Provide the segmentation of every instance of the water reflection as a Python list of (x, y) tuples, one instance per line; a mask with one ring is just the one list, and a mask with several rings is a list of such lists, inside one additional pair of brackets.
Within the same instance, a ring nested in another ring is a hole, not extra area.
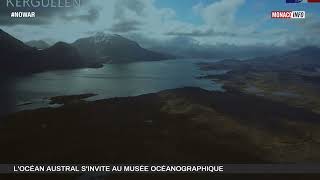
[(155, 92), (163, 90), (189, 86), (200, 87), (209, 90), (221, 90), (221, 85), (217, 84), (205, 79), (197, 79), (196, 77), (207, 72), (201, 71), (195, 63), (200, 60), (169, 60), (171, 61), (148, 62), (144, 62), (125, 64), (109, 64), (99, 69), (82, 69), (70, 70), (54, 71), (36, 74), (13, 80), (9, 83), (7, 82), (1, 90), (4, 99), (1, 103), (1, 109), (2, 113), (22, 110), (27, 109), (31, 109), (48, 106), (48, 97), (63, 95), (67, 95), (89, 93), (99, 94), (93, 100), (105, 98), (132, 96)]

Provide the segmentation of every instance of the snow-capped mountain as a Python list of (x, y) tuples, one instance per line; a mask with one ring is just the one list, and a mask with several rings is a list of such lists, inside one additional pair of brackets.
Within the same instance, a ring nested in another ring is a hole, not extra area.
[(100, 32), (93, 36), (85, 38), (80, 39), (74, 42), (72, 45), (77, 48), (80, 53), (83, 57), (90, 58), (94, 58), (102, 60), (106, 62), (119, 63), (131, 62), (140, 61), (154, 61), (172, 58), (172, 57), (164, 54), (158, 53), (142, 48), (139, 44), (134, 41), (128, 39), (119, 35), (113, 34), (106, 34)]

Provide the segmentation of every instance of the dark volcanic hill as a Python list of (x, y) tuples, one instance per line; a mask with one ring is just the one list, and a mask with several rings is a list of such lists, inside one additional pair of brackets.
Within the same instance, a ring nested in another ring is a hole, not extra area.
[(35, 63), (38, 54), (37, 50), (26, 45), (21, 41), (13, 37), (7, 33), (1, 30), (0, 31), (0, 42), (1, 62), (0, 70), (1, 68), (1, 73), (10, 73), (14, 74), (18, 73), (28, 71), (30, 66)]
[(8, 75), (17, 75), (26, 74), (44, 71), (48, 70), (61, 69), (65, 69), (83, 67), (87, 67), (93, 64), (81, 57), (77, 50), (69, 44), (60, 42), (56, 44), (51, 47), (44, 50), (40, 50), (28, 46), (21, 41), (13, 37), (4, 31), (0, 30), (0, 50), (1, 54), (0, 69), (0, 73)]
[(73, 47), (69, 44), (63, 42), (59, 42), (49, 48), (45, 49), (41, 51), (41, 59), (45, 59), (43, 66), (46, 69), (65, 69), (82, 67), (86, 66), (86, 61), (81, 57), (76, 48)]
[(82, 56), (89, 58), (96, 58), (104, 60), (106, 62), (119, 63), (123, 63), (141, 61), (154, 61), (167, 59), (174, 58), (171, 56), (151, 51), (143, 48), (137, 43), (131, 40), (125, 38), (119, 35), (111, 35), (103, 33), (98, 33), (94, 36), (80, 39), (71, 44), (78, 49)]
[(0, 29), (0, 42), (1, 56), (4, 57), (8, 56), (9, 55), (11, 56), (16, 54), (17, 55), (21, 54), (25, 52), (28, 52), (34, 49), (26, 45), (21, 41), (13, 37), (7, 33)]
[(33, 47), (39, 49), (45, 49), (50, 47), (50, 45), (46, 42), (42, 40), (32, 40), (34, 41), (29, 41), (25, 43), (27, 45), (31, 47)]

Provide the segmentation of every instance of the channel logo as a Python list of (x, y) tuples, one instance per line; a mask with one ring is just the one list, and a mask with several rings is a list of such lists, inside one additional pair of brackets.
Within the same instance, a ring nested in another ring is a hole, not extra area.
[(272, 11), (271, 14), (271, 18), (284, 19), (305, 19), (306, 15), (305, 11)]
[(306, 0), (286, 0), (286, 3), (305, 3), (308, 1)]
[(286, 0), (286, 3), (320, 3), (320, 0)]

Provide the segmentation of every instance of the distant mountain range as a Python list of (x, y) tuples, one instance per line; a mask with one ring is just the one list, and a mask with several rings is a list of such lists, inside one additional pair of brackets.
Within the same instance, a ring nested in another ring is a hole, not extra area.
[(51, 47), (49, 46), (51, 45), (46, 42), (42, 40), (32, 40), (34, 41), (29, 41), (25, 43), (27, 45), (31, 47), (33, 47), (39, 49), (45, 49)]
[(159, 53), (142, 48), (139, 44), (133, 41), (118, 35), (101, 33), (97, 33), (96, 35), (86, 38), (83, 38), (76, 41), (71, 45), (76, 47), (82, 56), (88, 58), (96, 58), (113, 63), (124, 63), (140, 61), (155, 61), (174, 58), (174, 57), (163, 53)]
[(106, 62), (119, 63), (123, 63), (141, 61), (153, 61), (174, 58), (171, 56), (147, 50), (141, 47), (135, 42), (118, 35), (108, 35), (101, 33), (91, 37), (80, 39), (73, 43), (69, 44), (63, 42), (59, 42), (50, 47), (49, 47), (47, 43), (43, 41), (31, 41), (26, 43), (26, 44), (0, 29), (0, 50), (1, 54), (0, 69), (0, 73), (13, 75), (26, 74), (50, 70), (78, 68), (85, 67), (101, 67), (101, 64)]
[(320, 67), (320, 48), (312, 46), (307, 47), (279, 55), (264, 57), (259, 57), (247, 60), (242, 61), (234, 59), (225, 60), (209, 65), (204, 65), (205, 69), (231, 69), (235, 71), (283, 71), (300, 72), (298, 73), (306, 72), (311, 73), (309, 72), (314, 72), (319, 71)]
[[(101, 67), (103, 63), (127, 63), (141, 61), (156, 61), (174, 58), (173, 56), (148, 50), (141, 47), (138, 43), (118, 35), (113, 35), (102, 33), (98, 33), (93, 36), (76, 40), (73, 44), (68, 44), (63, 42), (59, 42), (50, 47), (43, 41), (31, 41), (26, 44), (0, 29), (0, 50), (1, 54), (0, 69), (0, 73), (5, 74), (14, 74), (12, 75), (31, 73), (59, 69), (66, 69), (86, 67)], [(236, 69), (239, 71), (268, 71), (272, 70), (281, 71), (319, 71), (320, 67), (320, 49), (317, 47), (306, 47), (301, 49), (283, 54), (266, 57), (261, 57), (239, 62), (238, 60), (227, 60), (206, 66), (211, 69), (214, 68)]]

